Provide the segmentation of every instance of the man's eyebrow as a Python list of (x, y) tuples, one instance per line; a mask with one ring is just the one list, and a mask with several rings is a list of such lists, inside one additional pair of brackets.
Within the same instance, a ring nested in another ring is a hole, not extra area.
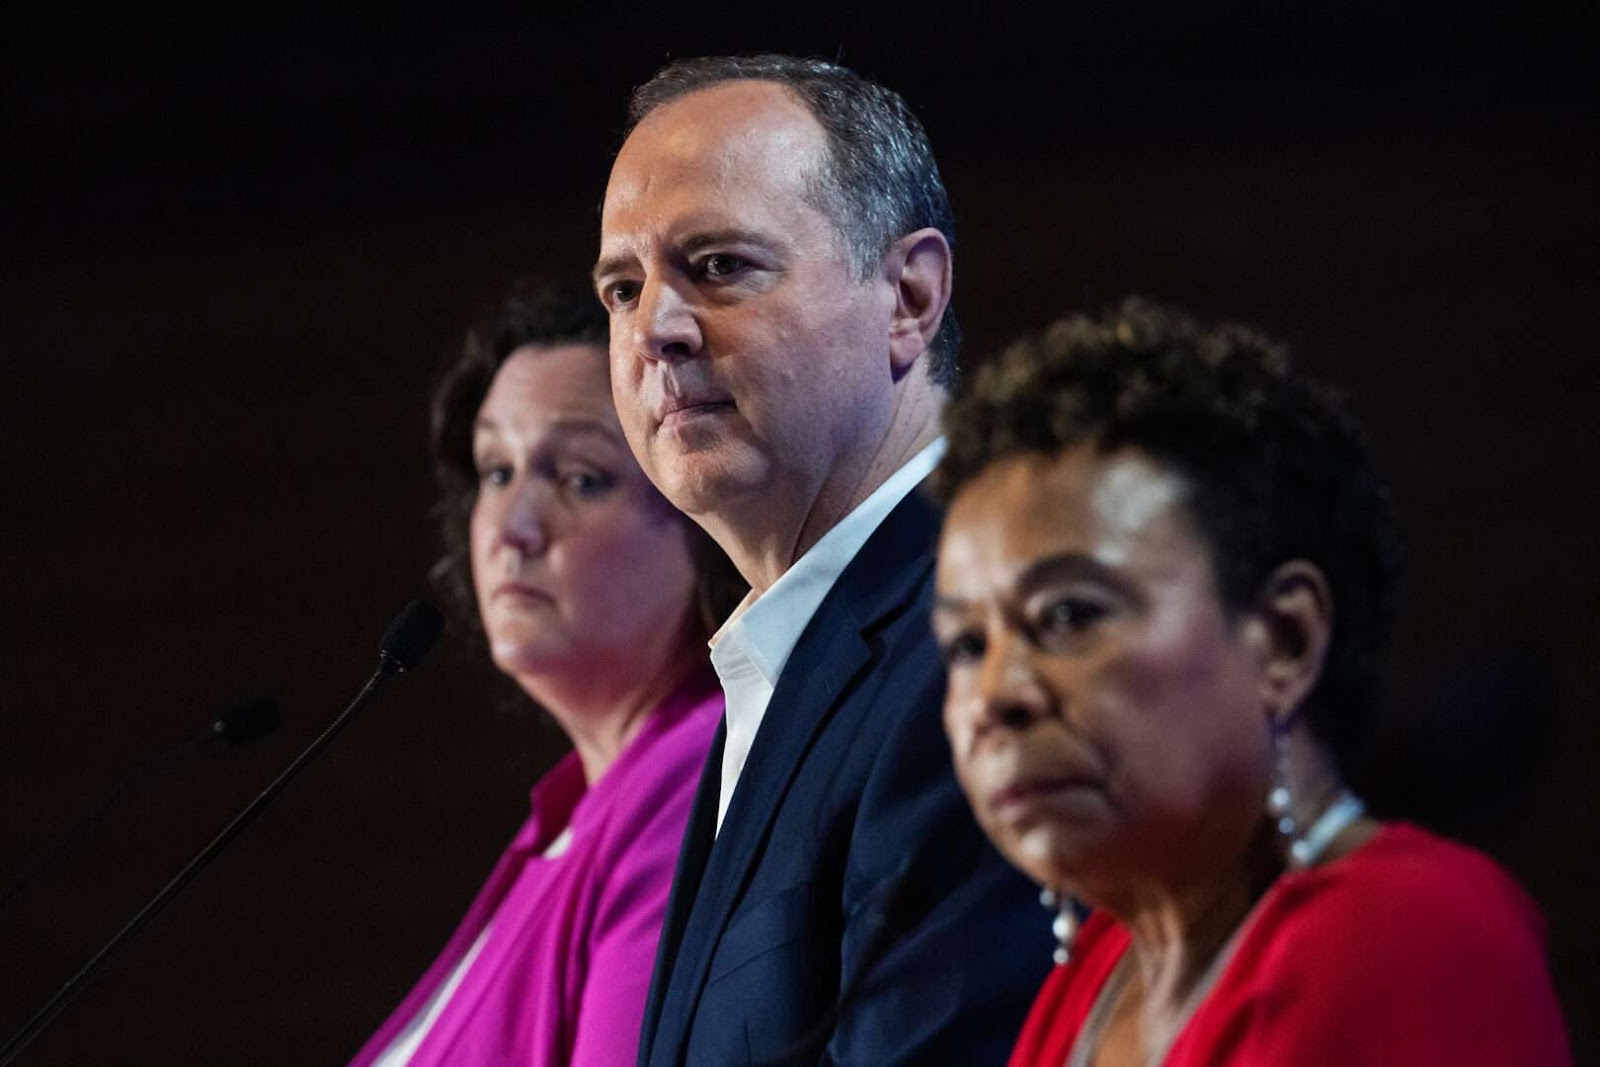
[(593, 285), (598, 288), (602, 279), (625, 269), (637, 261), (635, 256), (625, 253), (620, 253), (607, 256), (603, 256), (598, 260), (591, 273), (591, 280)]
[(724, 227), (715, 229), (692, 232), (679, 242), (679, 252), (685, 254), (693, 254), (711, 247), (731, 245), (752, 245), (771, 250), (776, 249), (776, 243), (766, 235), (750, 229), (737, 227)]
[[(682, 256), (694, 255), (709, 248), (731, 245), (753, 246), (770, 251), (779, 251), (778, 243), (766, 235), (754, 230), (738, 227), (722, 227), (713, 229), (693, 231), (676, 243), (675, 253)], [(617, 253), (599, 258), (592, 272), (592, 279), (597, 289), (603, 278), (625, 271), (637, 263), (637, 257), (630, 253)]]

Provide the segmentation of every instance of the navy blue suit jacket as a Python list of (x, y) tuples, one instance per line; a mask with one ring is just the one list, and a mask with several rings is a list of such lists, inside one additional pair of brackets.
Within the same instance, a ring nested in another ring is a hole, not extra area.
[(722, 732), (703, 775), (677, 868), (644, 1019), (639, 1063), (646, 1067), (817, 1062), (862, 1065), (1003, 1063), (1050, 964), (1049, 916), (1037, 903), (1035, 890), (1000, 858), (977, 828), (954, 777), (941, 720), (943, 673), (929, 627), (933, 551), (940, 514), (915, 491), (884, 520), (823, 601), (785, 665), (718, 836), (715, 831)]

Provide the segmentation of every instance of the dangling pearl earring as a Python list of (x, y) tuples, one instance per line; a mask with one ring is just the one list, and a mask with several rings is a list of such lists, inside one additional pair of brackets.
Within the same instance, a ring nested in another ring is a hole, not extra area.
[(1302, 835), (1293, 813), (1293, 799), (1289, 783), (1288, 724), (1274, 719), (1272, 727), (1275, 764), (1273, 781), (1268, 793), (1266, 809), (1281, 839), (1285, 842), (1288, 864), (1291, 869), (1302, 869), (1316, 863), (1336, 837), (1365, 813), (1362, 801), (1347, 789), (1343, 790)]
[(1055, 909), (1057, 913), (1051, 924), (1051, 930), (1058, 944), (1052, 954), (1053, 961), (1058, 965), (1069, 963), (1072, 944), (1079, 927), (1077, 904), (1070, 894), (1058, 893), (1047, 886), (1040, 892), (1040, 904), (1049, 909)]
[(1292, 848), (1297, 828), (1293, 812), (1293, 799), (1289, 783), (1288, 725), (1282, 721), (1273, 720), (1271, 728), (1274, 753), (1274, 770), (1272, 783), (1267, 798), (1266, 809), (1280, 837)]

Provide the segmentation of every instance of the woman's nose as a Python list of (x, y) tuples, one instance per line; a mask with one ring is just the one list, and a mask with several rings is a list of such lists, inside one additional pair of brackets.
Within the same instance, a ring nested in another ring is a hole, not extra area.
[(980, 669), (976, 704), (981, 727), (1022, 730), (1050, 713), (1053, 696), (1038, 674), (1027, 642), (1017, 635), (1007, 635), (990, 642)]
[(519, 481), (508, 489), (500, 523), (499, 536), (504, 543), (525, 557), (540, 555), (549, 544), (549, 531), (545, 503), (537, 488), (524, 481)]

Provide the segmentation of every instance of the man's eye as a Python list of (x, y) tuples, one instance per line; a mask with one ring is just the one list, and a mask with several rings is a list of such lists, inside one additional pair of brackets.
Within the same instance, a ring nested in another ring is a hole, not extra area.
[(611, 282), (606, 286), (603, 295), (603, 302), (609, 308), (632, 303), (637, 297), (639, 290), (639, 283), (629, 280)]
[(748, 262), (741, 257), (731, 253), (716, 253), (707, 256), (701, 260), (701, 270), (705, 276), (713, 278), (726, 278), (736, 275), (748, 266)]

